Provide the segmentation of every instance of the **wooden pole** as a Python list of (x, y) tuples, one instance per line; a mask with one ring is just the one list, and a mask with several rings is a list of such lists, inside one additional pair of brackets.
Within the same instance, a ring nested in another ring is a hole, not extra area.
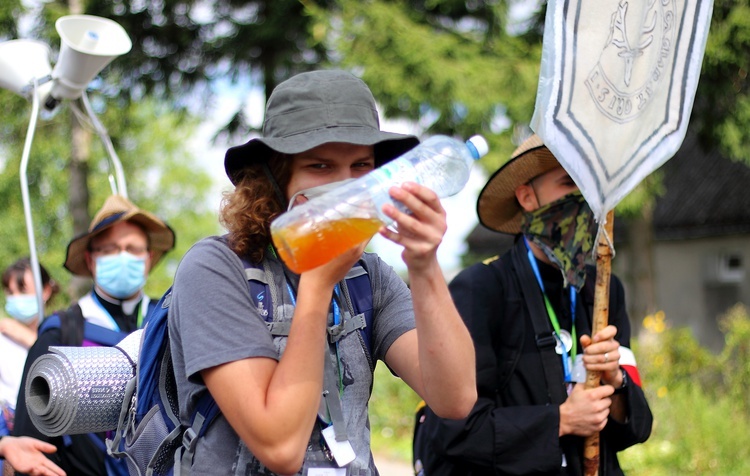
[[(596, 266), (597, 272), (596, 276), (594, 302), (594, 311), (592, 327), (592, 336), (608, 325), (609, 303), (609, 294), (611, 271), (612, 250), (610, 246), (613, 242), (613, 231), (614, 211), (610, 210), (607, 214), (605, 223), (597, 244)], [(589, 476), (596, 476), (598, 472), (600, 459), (599, 448), (599, 432), (586, 438), (584, 446), (584, 475)], [(600, 387), (601, 372), (595, 371), (587, 371), (585, 389)]]

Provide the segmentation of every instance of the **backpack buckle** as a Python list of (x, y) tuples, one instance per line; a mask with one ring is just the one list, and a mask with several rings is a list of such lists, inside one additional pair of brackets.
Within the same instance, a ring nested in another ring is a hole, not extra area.
[(329, 336), (329, 342), (333, 344), (339, 341), (345, 334), (346, 329), (343, 322), (339, 324), (328, 327), (327, 332)]
[(550, 332), (551, 333), (545, 334), (540, 334), (536, 335), (536, 344), (539, 349), (545, 349), (549, 347), (556, 347), (557, 342), (554, 334)]
[(182, 445), (189, 454), (194, 453), (195, 446), (198, 440), (196, 432), (191, 428), (187, 428), (183, 434), (182, 441)]

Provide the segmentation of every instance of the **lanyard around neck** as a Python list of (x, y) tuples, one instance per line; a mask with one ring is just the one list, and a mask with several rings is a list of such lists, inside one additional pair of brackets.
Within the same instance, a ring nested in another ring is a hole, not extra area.
[[(523, 238), (526, 246), (528, 259), (542, 292), (548, 316), (554, 329), (562, 348), (563, 365), (567, 381), (570, 377), (570, 373), (568, 353), (561, 339), (561, 330), (557, 316), (547, 296), (536, 259), (531, 249), (525, 236)], [(570, 356), (573, 360), (577, 356), (577, 338), (575, 325), (575, 321), (577, 294), (573, 286), (569, 286), (570, 298), (571, 322), (571, 333), (572, 343)]]
[[(104, 313), (104, 314), (108, 319), (111, 324), (113, 330), (120, 332), (121, 328), (108, 310), (104, 305), (101, 297), (96, 294), (96, 292), (92, 292), (91, 294), (93, 301)], [(142, 328), (143, 321), (145, 313), (143, 311), (143, 305), (146, 300), (145, 294), (141, 298), (141, 302), (136, 307), (136, 325), (138, 329)], [(129, 319), (120, 303), (120, 307), (122, 310), (122, 315), (124, 320)]]
[[(336, 361), (338, 369), (337, 373), (338, 377), (339, 395), (343, 394), (343, 382), (341, 374), (341, 365), (339, 355), (338, 342), (335, 343), (335, 351)], [(334, 325), (338, 325), (340, 323), (341, 317), (340, 309), (336, 298), (332, 298), (332, 308)], [(292, 306), (296, 307), (296, 300), (294, 291), (288, 280), (285, 279), (289, 296), (291, 300)], [(334, 290), (336, 297), (340, 296), (339, 291), (339, 284), (336, 284)]]

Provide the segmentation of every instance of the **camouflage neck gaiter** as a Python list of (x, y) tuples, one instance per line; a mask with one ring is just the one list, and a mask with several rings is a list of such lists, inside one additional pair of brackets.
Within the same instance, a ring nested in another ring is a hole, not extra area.
[(585, 264), (586, 256), (591, 250), (596, 229), (596, 225), (592, 211), (580, 192), (574, 192), (541, 207), (531, 212), (524, 212), (522, 216), (521, 229), (524, 236), (541, 248), (550, 261), (562, 271), (565, 286), (572, 285), (579, 291), (585, 283)]

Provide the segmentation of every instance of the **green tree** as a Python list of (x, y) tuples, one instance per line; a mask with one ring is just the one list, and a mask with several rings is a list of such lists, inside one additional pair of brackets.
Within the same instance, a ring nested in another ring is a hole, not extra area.
[[(99, 112), (104, 114), (103, 122), (110, 129), (116, 151), (128, 145), (120, 141), (128, 135), (115, 133), (117, 128), (106, 117), (115, 117), (123, 124), (128, 124), (124, 115), (109, 113), (112, 108), (118, 111), (129, 110), (133, 102), (156, 98), (167, 102), (179, 116), (189, 109), (203, 117), (210, 110), (214, 79), (229, 77), (235, 81), (257, 81), (270, 91), (278, 81), (298, 71), (310, 69), (322, 60), (320, 47), (310, 46), (307, 37), (309, 18), (303, 14), (303, 4), (292, 0), (243, 1), (219, 0), (209, 3), (191, 0), (183, 2), (114, 2), (102, 0), (61, 0), (31, 5), (29, 11), (19, 0), (12, 0), (0, 6), (0, 38), (11, 39), (18, 36), (22, 15), (31, 26), (25, 35), (46, 41), (56, 51), (60, 41), (53, 27), (56, 18), (69, 14), (91, 14), (113, 19), (125, 28), (134, 43), (131, 52), (117, 59), (101, 73), (97, 91), (100, 95)], [(82, 233), (89, 221), (93, 193), (89, 188), (89, 172), (97, 167), (90, 163), (90, 151), (94, 149), (91, 132), (81, 127), (76, 119), (70, 118), (67, 131), (60, 135), (58, 145), (67, 145), (67, 150), (57, 149), (57, 157), (63, 157), (68, 176), (67, 185), (68, 207), (74, 233)], [(249, 129), (239, 104), (235, 115), (225, 128), (229, 134), (246, 134)], [(22, 140), (23, 134), (10, 134), (5, 137), (8, 144)]]
[[(166, 219), (177, 233), (177, 246), (153, 272), (146, 291), (157, 296), (169, 285), (178, 261), (190, 245), (202, 236), (218, 232), (219, 227), (214, 213), (207, 204), (206, 195), (211, 186), (210, 176), (200, 168), (191, 150), (190, 140), (198, 124), (198, 118), (171, 110), (168, 104), (151, 99), (117, 110), (110, 108), (103, 112), (101, 119), (112, 125), (110, 132), (120, 145), (118, 152), (125, 170), (130, 198), (138, 205)], [(32, 214), (39, 259), (63, 286), (71, 284), (71, 276), (62, 268), (67, 244), (75, 234), (69, 215), (67, 203), (68, 176), (66, 172), (71, 122), (63, 110), (54, 115), (40, 119), (30, 157), (28, 173)], [(24, 137), (30, 108), (27, 101), (6, 91), (0, 91), (0, 102), (6, 109), (6, 119), (0, 127), (0, 162), (2, 169), (0, 176), (0, 195), (5, 205), (0, 212), (0, 236), (4, 244), (0, 254), (0, 264), (6, 266), (19, 257), (29, 253), (20, 189), (19, 172), (22, 144), (15, 138)], [(91, 192), (91, 208), (87, 211), (91, 217), (111, 192), (107, 176), (110, 172), (104, 147), (97, 141), (92, 143), (88, 188)], [(102, 98), (96, 98), (94, 108)], [(71, 289), (72, 298), (77, 293)]]
[(693, 112), (690, 125), (698, 132), (706, 151), (718, 146), (725, 156), (735, 160), (740, 160), (750, 164), (750, 79), (748, 75), (750, 68), (750, 0), (715, 0), (710, 30)]
[(339, 0), (335, 10), (317, 9), (307, 2), (316, 20), (313, 39), (325, 42), (333, 53), (329, 54), (339, 66), (356, 71), (369, 84), (387, 117), (404, 117), (422, 123), (427, 134), (442, 133), (466, 137), (478, 133), (484, 134), (491, 143), (491, 153), (481, 162), (489, 170), (494, 170), (509, 157), (513, 147), (510, 140), (518, 126), (524, 127), (530, 120), (534, 105), (541, 49), (539, 30), (532, 28), (511, 36), (507, 31), (509, 2), (462, 2), (437, 0), (428, 2), (386, 0)]

